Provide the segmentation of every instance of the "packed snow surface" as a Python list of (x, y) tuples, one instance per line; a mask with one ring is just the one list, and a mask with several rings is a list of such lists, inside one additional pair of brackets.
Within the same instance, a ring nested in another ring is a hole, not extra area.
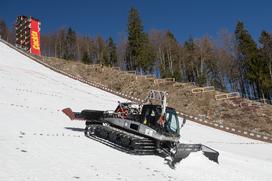
[(71, 121), (60, 111), (64, 108), (69, 107), (78, 112), (83, 109), (112, 110), (117, 106), (117, 101), (124, 101), (124, 99), (56, 73), (26, 57), (0, 42), (0, 111), (0, 181), (6, 181), (13, 180), (17, 181), (30, 180), (44, 181), (53, 180), (62, 180), (66, 181), (73, 180), (164, 180), (170, 181), (179, 180), (198, 180), (205, 181), (220, 180), (259, 181), (272, 180), (272, 145), (270, 144), (250, 139), (224, 132), (188, 121), (181, 131), (182, 141), (188, 143), (201, 143), (220, 151), (219, 164), (210, 161), (199, 152), (193, 153), (186, 159), (179, 163), (175, 169), (171, 169), (162, 158), (155, 156), (137, 156), (124, 153), (92, 140), (85, 137), (83, 132), (84, 122), (76, 121)]

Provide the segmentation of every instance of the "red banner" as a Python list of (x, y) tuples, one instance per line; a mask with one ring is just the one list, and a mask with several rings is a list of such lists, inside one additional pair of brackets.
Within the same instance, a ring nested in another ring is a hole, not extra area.
[(30, 37), (31, 45), (30, 51), (32, 54), (39, 55), (41, 54), (40, 47), (40, 39), (39, 22), (37, 20), (31, 19), (31, 26), (30, 33), (31, 39)]

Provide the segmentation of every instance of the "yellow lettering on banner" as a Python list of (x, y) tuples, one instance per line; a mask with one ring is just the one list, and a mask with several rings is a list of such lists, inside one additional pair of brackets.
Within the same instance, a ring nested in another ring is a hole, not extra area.
[(39, 40), (38, 37), (38, 33), (36, 31), (32, 31), (31, 35), (32, 37), (33, 44), (33, 48), (37, 50), (40, 50)]

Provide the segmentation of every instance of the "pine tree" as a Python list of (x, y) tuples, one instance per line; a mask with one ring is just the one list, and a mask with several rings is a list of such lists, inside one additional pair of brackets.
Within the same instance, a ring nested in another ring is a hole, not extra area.
[(117, 57), (116, 46), (112, 38), (113, 37), (109, 37), (108, 43), (108, 47), (109, 61), (109, 65), (113, 66), (116, 65), (117, 61)]
[(272, 81), (272, 33), (269, 33), (265, 31), (264, 30), (261, 34), (259, 41), (261, 44), (261, 51), (262, 55), (265, 60), (266, 63), (269, 70), (269, 73), (271, 81)]
[(191, 37), (184, 43), (183, 50), (183, 56), (184, 66), (182, 67), (186, 67), (185, 73), (187, 77), (186, 80), (187, 80), (191, 82), (196, 82), (197, 80), (197, 76), (196, 59), (196, 46), (193, 38)]
[(137, 67), (141, 69), (145, 72), (151, 72), (152, 70), (152, 66), (154, 62), (155, 57), (153, 48), (152, 47), (148, 39), (148, 37), (145, 33), (142, 38), (143, 38), (143, 44), (141, 48), (140, 47), (139, 55), (137, 61)]
[(90, 64), (91, 60), (90, 61), (90, 57), (87, 51), (84, 51), (82, 57), (82, 62), (86, 64)]
[(264, 93), (265, 84), (268, 84), (263, 80), (267, 79), (263, 76), (265, 76), (264, 67), (264, 62), (260, 55), (261, 55), (258, 49), (256, 44), (249, 33), (244, 27), (243, 23), (238, 21), (237, 25), (235, 35), (236, 33), (236, 39), (238, 44), (239, 56), (239, 61), (241, 62), (242, 72), (243, 76), (246, 81), (242, 80), (245, 82), (246, 86), (244, 86), (247, 90), (250, 88), (247, 88), (249, 83), (254, 91), (255, 96), (259, 97), (263, 97)]
[(269, 94), (270, 93), (272, 93), (271, 91), (272, 87), (272, 34), (265, 31), (264, 30), (261, 34), (259, 41), (261, 45), (260, 50), (260, 63), (259, 61), (260, 66), (259, 75), (258, 73), (260, 83), (262, 98), (265, 98), (265, 96), (270, 99)]
[(139, 65), (139, 58), (142, 51), (142, 55), (143, 54), (143, 50), (145, 38), (145, 35), (143, 30), (143, 26), (138, 12), (135, 8), (131, 8), (129, 13), (128, 20), (128, 45), (126, 53), (127, 55), (126, 61), (127, 67), (130, 70), (135, 70)]
[(240, 67), (241, 79), (241, 83), (242, 93), (245, 94), (245, 92), (248, 96), (250, 94), (249, 87), (249, 82), (253, 87), (255, 82), (256, 84), (257, 88), (257, 92), (259, 89), (259, 85), (257, 73), (258, 69), (260, 68), (258, 62), (258, 51), (256, 43), (254, 41), (249, 33), (245, 28), (243, 22), (238, 21), (237, 26), (236, 25), (235, 35), (237, 43), (238, 49), (238, 62)]
[(76, 37), (77, 39), (75, 31), (70, 27), (69, 27), (67, 32), (65, 42), (65, 46), (63, 58), (69, 60), (74, 60), (76, 57)]

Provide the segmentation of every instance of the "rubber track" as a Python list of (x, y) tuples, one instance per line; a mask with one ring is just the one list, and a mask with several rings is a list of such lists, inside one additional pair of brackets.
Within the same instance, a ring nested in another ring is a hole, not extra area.
[[(91, 131), (86, 129), (85, 133), (86, 137), (90, 138), (103, 144), (115, 149), (129, 154), (140, 155), (152, 155), (156, 154), (156, 150), (155, 141), (147, 138), (132, 134), (109, 126), (97, 125), (89, 125), (85, 128), (89, 127), (93, 131), (95, 132), (91, 133)], [(116, 140), (113, 142), (107, 139), (102, 138), (101, 136), (96, 134), (97, 130), (97, 129), (101, 131), (105, 131), (109, 134), (115, 134), (133, 141), (133, 145), (137, 145), (137, 148), (132, 148), (134, 147), (130, 144), (132, 146), (128, 147), (124, 147), (121, 143)], [(86, 131), (89, 131), (87, 135)]]

